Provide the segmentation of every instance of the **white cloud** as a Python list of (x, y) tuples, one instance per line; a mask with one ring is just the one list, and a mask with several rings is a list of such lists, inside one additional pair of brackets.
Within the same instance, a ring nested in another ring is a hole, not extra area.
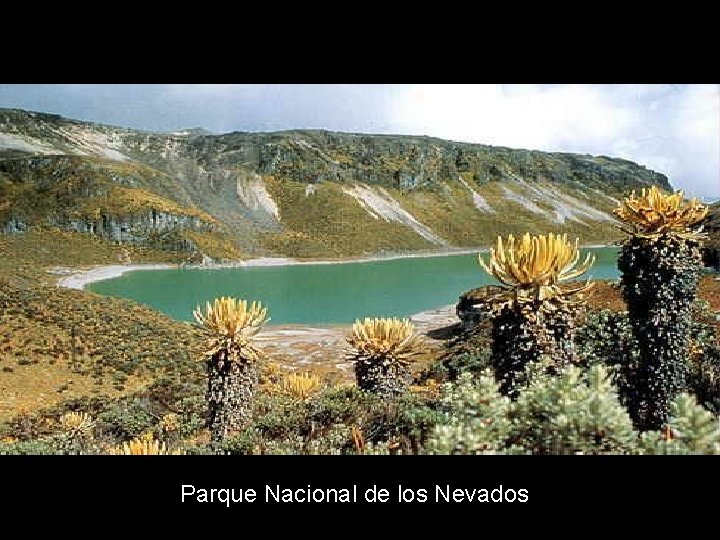
[(701, 196), (720, 197), (720, 85), (407, 85), (398, 87), (391, 113), (391, 122), (402, 133), (424, 134), (464, 141), (550, 151), (565, 151), (609, 155), (633, 160), (668, 175), (675, 186)]
[(633, 120), (633, 111), (628, 108), (613, 107), (605, 98), (600, 88), (578, 85), (563, 85), (544, 88), (537, 85), (508, 86), (496, 85), (409, 85), (397, 99), (392, 120), (406, 132), (422, 132), (437, 136), (482, 143), (537, 149), (553, 149), (562, 139), (599, 139), (612, 137), (627, 127)]

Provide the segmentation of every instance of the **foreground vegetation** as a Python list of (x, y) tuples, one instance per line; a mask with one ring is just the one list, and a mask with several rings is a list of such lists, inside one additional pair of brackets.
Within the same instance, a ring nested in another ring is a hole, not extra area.
[[(18, 415), (4, 425), (0, 453), (134, 453), (123, 447), (148, 448), (149, 453), (311, 454), (518, 453), (549, 454), (575, 454), (720, 453), (717, 415), (720, 411), (720, 345), (717, 340), (716, 314), (705, 305), (697, 303), (693, 319), (689, 385), (672, 403), (668, 429), (638, 432), (629, 417), (623, 391), (627, 384), (624, 375), (634, 359), (632, 334), (626, 313), (607, 310), (591, 311), (577, 333), (575, 343), (580, 361), (557, 377), (536, 366), (536, 375), (515, 401), (501, 394), (493, 370), (488, 345), (492, 338), (488, 323), (451, 341), (443, 358), (436, 360), (416, 376), (408, 392), (392, 400), (360, 389), (353, 383), (330, 386), (312, 374), (288, 374), (269, 363), (263, 366), (249, 421), (214, 450), (206, 427), (206, 380), (200, 362), (194, 362), (198, 376), (189, 379), (175, 374), (164, 375), (143, 389), (121, 397), (97, 396), (71, 400), (33, 414)], [(70, 409), (89, 414), (92, 424), (84, 433), (70, 433), (61, 420)]]
[[(360, 320), (348, 335), (347, 357), (355, 362), (355, 380), (332, 384), (313, 373), (294, 372), (268, 362), (251, 340), (266, 319), (262, 307), (224, 300), (196, 313), (199, 327), (177, 322), (134, 303), (54, 287), (49, 265), (72, 264), (71, 258), (115, 262), (120, 247), (67, 233), (3, 239), (0, 248), (25, 263), (0, 266), (0, 326), (4, 329), (0, 357), (0, 454), (208, 454), (447, 454), (525, 453), (540, 454), (655, 454), (720, 453), (720, 319), (720, 282), (708, 275), (701, 281), (698, 300), (693, 301), (696, 279), (682, 280), (688, 273), (684, 260), (698, 261), (696, 253), (666, 242), (668, 234), (690, 243), (700, 239), (686, 233), (700, 216), (700, 212), (661, 234), (664, 248), (651, 236), (642, 241), (635, 230), (624, 249), (655, 255), (659, 267), (680, 269), (655, 287), (633, 287), (647, 295), (641, 306), (652, 306), (654, 290), (683, 291), (687, 306), (660, 305), (654, 328), (670, 325), (662, 335), (672, 338), (653, 342), (657, 354), (647, 354), (643, 321), (649, 316), (626, 302), (636, 302), (627, 285), (643, 278), (636, 265), (627, 264), (622, 283), (572, 284), (564, 280), (580, 276), (592, 260), (578, 264), (580, 253), (564, 236), (536, 237), (501, 243), (484, 266), (504, 283), (504, 293), (488, 298), (478, 325), (454, 334), (439, 357), (410, 371), (409, 365), (424, 343), (406, 321)], [(650, 378), (637, 376), (654, 370), (669, 381), (667, 393), (637, 392)], [(637, 411), (650, 407), (663, 412), (653, 426)], [(512, 336), (520, 337), (527, 346), (507, 349)], [(67, 235), (65, 250), (53, 246), (60, 234)]]

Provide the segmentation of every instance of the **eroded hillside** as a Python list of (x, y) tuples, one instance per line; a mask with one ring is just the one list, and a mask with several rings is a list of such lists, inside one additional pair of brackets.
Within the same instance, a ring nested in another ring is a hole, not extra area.
[(29, 227), (48, 225), (102, 236), (110, 240), (185, 251), (219, 260), (273, 254), (301, 257), (335, 257), (482, 245), (493, 241), (497, 234), (530, 230), (565, 231), (579, 235), (586, 243), (617, 239), (616, 223), (611, 212), (622, 192), (653, 184), (671, 188), (666, 177), (629, 161), (598, 156), (530, 151), (455, 142), (425, 137), (298, 131), (209, 135), (201, 132), (153, 133), (80, 122), (46, 114), (5, 109), (0, 111), (0, 226), (6, 232), (21, 232)]

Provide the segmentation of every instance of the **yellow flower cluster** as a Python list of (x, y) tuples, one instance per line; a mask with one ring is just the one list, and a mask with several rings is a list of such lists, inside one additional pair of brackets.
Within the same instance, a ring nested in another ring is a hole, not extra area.
[[(485, 271), (503, 284), (506, 289), (497, 299), (525, 302), (536, 300), (556, 299), (562, 302), (571, 296), (588, 289), (591, 285), (587, 283), (574, 286), (560, 286), (562, 282), (574, 279), (585, 273), (595, 262), (595, 256), (589, 253), (580, 264), (580, 252), (577, 239), (574, 243), (569, 242), (566, 235), (549, 234), (536, 236), (527, 233), (517, 240), (512, 234), (505, 241), (499, 236), (495, 248), (491, 249), (489, 261), (485, 262), (482, 256), (478, 256), (479, 263)], [(507, 295), (508, 288), (512, 294)]]
[(692, 227), (698, 224), (707, 214), (708, 208), (695, 199), (686, 202), (682, 191), (672, 194), (666, 195), (654, 185), (648, 189), (642, 189), (639, 197), (633, 191), (614, 212), (620, 219), (636, 228), (634, 233), (646, 237), (652, 237), (668, 234), (690, 239), (701, 238), (697, 231), (693, 231)]
[(416, 332), (415, 326), (408, 319), (386, 318), (365, 318), (354, 323), (351, 335), (347, 337), (348, 346), (346, 350), (347, 356), (352, 359), (382, 359), (388, 362), (409, 363), (411, 358), (423, 352), (422, 342), (420, 337)]
[(90, 415), (84, 412), (73, 412), (64, 413), (60, 418), (59, 422), (62, 429), (65, 433), (71, 436), (85, 436), (89, 434), (95, 426), (95, 422)]
[(273, 391), (287, 395), (300, 400), (305, 400), (322, 388), (322, 382), (319, 376), (309, 373), (291, 373), (285, 377), (277, 384), (273, 386)]
[(212, 304), (207, 302), (204, 314), (199, 306), (192, 312), (198, 325), (205, 333), (208, 338), (206, 356), (212, 356), (224, 350), (230, 356), (230, 360), (236, 361), (240, 358), (253, 361), (261, 357), (261, 352), (252, 345), (252, 339), (261, 329), (268, 320), (267, 311), (259, 302), (253, 302), (249, 305), (247, 301), (228, 297), (222, 297), (214, 300)]
[(178, 450), (169, 450), (166, 444), (157, 440), (146, 437), (144, 438), (137, 438), (111, 449), (110, 454), (115, 455), (181, 455), (185, 453)]

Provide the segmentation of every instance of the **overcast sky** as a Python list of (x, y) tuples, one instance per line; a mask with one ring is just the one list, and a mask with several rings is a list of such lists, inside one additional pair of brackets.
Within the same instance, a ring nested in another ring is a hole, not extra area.
[(713, 198), (720, 197), (720, 85), (268, 85), (0, 85), (0, 107), (13, 107), (56, 113), (73, 118), (142, 129), (169, 131), (199, 126), (214, 132), (279, 130), (297, 128), (319, 128), (340, 131), (426, 135), (456, 140), (530, 149), (598, 154), (629, 159), (666, 174), (674, 185), (691, 195)]

